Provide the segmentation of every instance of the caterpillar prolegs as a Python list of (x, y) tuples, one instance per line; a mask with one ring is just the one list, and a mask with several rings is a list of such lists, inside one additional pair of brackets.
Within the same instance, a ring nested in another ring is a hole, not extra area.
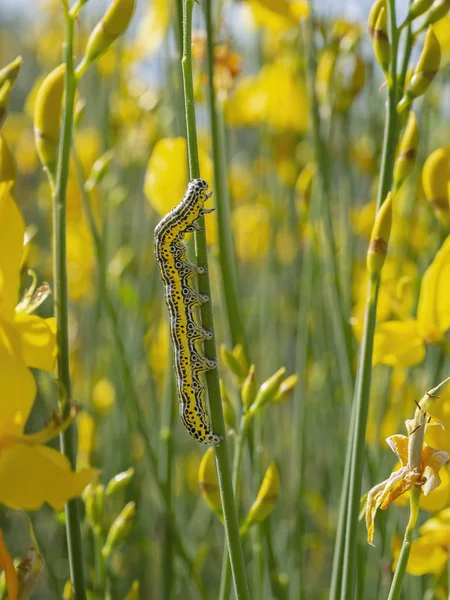
[(206, 330), (197, 322), (195, 312), (197, 307), (209, 300), (208, 296), (200, 294), (190, 285), (190, 280), (196, 275), (204, 272), (203, 268), (196, 266), (186, 258), (186, 250), (183, 240), (184, 234), (201, 228), (196, 222), (199, 217), (212, 211), (204, 208), (204, 202), (212, 195), (206, 193), (208, 185), (202, 178), (191, 180), (188, 185), (184, 196), (180, 203), (161, 220), (155, 229), (155, 255), (160, 267), (161, 276), (165, 286), (165, 297), (170, 319), (170, 332), (173, 349), (181, 420), (192, 437), (203, 443), (220, 443), (221, 437), (213, 433), (205, 407), (204, 396), (204, 386), (200, 377), (201, 372), (217, 367), (217, 362), (206, 358), (199, 353), (196, 344), (212, 337), (212, 332)]

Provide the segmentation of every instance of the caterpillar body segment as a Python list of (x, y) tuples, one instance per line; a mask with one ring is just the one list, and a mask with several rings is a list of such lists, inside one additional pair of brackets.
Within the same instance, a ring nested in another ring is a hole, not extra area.
[(204, 267), (197, 267), (186, 258), (186, 249), (183, 238), (186, 233), (202, 229), (196, 220), (214, 209), (204, 209), (204, 203), (213, 193), (205, 193), (209, 185), (202, 179), (194, 179), (188, 185), (184, 196), (180, 203), (161, 220), (155, 229), (155, 255), (159, 265), (162, 279), (165, 286), (165, 297), (170, 319), (170, 333), (173, 350), (181, 420), (191, 436), (200, 442), (218, 444), (222, 439), (212, 431), (204, 401), (204, 386), (199, 374), (217, 367), (217, 362), (201, 355), (196, 344), (212, 338), (214, 333), (203, 328), (197, 320), (196, 308), (209, 300), (208, 296), (197, 292), (191, 285), (191, 281), (194, 276), (205, 272)]

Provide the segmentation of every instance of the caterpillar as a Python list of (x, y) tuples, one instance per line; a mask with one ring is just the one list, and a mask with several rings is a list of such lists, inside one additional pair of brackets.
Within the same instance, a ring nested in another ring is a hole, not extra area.
[(202, 304), (209, 301), (209, 296), (199, 293), (190, 285), (190, 281), (195, 275), (204, 273), (204, 268), (196, 266), (186, 258), (186, 249), (183, 239), (185, 233), (202, 229), (196, 220), (215, 209), (204, 209), (204, 203), (213, 193), (207, 193), (208, 185), (203, 179), (198, 178), (190, 181), (181, 202), (164, 217), (155, 228), (155, 254), (165, 288), (165, 299), (170, 319), (170, 335), (173, 348), (179, 406), (181, 420), (191, 436), (200, 442), (219, 444), (222, 438), (213, 432), (205, 408), (203, 383), (200, 377), (201, 373), (217, 367), (216, 361), (208, 359), (199, 353), (196, 344), (212, 338), (212, 332), (204, 329), (196, 320), (196, 309)]

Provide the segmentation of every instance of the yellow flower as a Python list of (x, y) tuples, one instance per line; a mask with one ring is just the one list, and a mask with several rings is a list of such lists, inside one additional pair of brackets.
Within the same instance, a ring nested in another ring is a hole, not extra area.
[(423, 441), (428, 424), (434, 420), (428, 413), (428, 409), (433, 400), (438, 397), (433, 395), (438, 388), (450, 379), (449, 378), (433, 389), (426, 393), (417, 405), (414, 418), (405, 422), (408, 436), (400, 435), (389, 436), (386, 441), (400, 461), (400, 469), (392, 472), (388, 479), (374, 486), (368, 493), (365, 512), (368, 535), (368, 543), (373, 545), (374, 525), (375, 516), (378, 509), (386, 510), (391, 503), (402, 495), (418, 486), (426, 497), (441, 484), (439, 472), (442, 467), (449, 459), (449, 454), (442, 450), (437, 450), (431, 447)]
[(29, 313), (49, 294), (46, 288), (35, 289), (35, 283), (25, 295), (19, 306), (15, 307), (19, 286), (19, 276), (23, 252), (24, 224), (21, 214), (10, 193), (10, 185), (0, 184), (0, 378), (4, 399), (0, 411), (0, 502), (13, 508), (33, 510), (38, 508), (46, 501), (57, 510), (61, 510), (67, 500), (79, 494), (96, 473), (95, 469), (87, 469), (73, 474), (68, 459), (55, 450), (42, 445), (48, 440), (66, 428), (73, 419), (73, 415), (64, 421), (56, 419), (41, 432), (34, 434), (24, 434), (24, 429), (33, 404), (36, 390), (34, 379), (28, 367), (40, 368), (49, 371), (53, 369), (56, 345), (54, 319), (42, 319)]
[(260, 205), (243, 205), (236, 208), (232, 215), (233, 228), (235, 235), (236, 251), (239, 258), (245, 262), (253, 262), (265, 259), (269, 251), (271, 239), (271, 232), (270, 213), (267, 207)]
[(441, 67), (446, 66), (450, 61), (450, 16), (446, 15), (434, 24), (433, 28), (440, 45), (442, 54), (441, 61)]
[(308, 127), (308, 102), (305, 87), (296, 67), (292, 62), (279, 60), (262, 68), (258, 76), (247, 77), (238, 82), (235, 92), (225, 104), (225, 113), (228, 123), (233, 126), (255, 125), (266, 122), (277, 132), (292, 131), (299, 133), (305, 133)]
[(309, 14), (309, 6), (307, 2), (303, 0), (296, 0), (292, 1), (284, 0), (248, 0), (253, 12), (254, 18), (259, 25), (266, 27), (275, 32), (280, 32), (298, 26), (299, 20), (306, 18)]
[(422, 278), (417, 313), (417, 319), (387, 321), (377, 326), (374, 342), (373, 364), (382, 364), (405, 367), (417, 364), (423, 360), (425, 355), (425, 344), (439, 343), (444, 340), (444, 335), (450, 327), (450, 290), (448, 283), (450, 276), (450, 235), (445, 241)]
[(170, 20), (170, 3), (166, 0), (154, 0), (148, 8), (146, 13), (141, 20), (137, 35), (137, 52), (140, 57), (149, 57), (154, 55), (161, 45), (166, 36)]
[[(187, 150), (185, 138), (177, 138), (165, 138), (158, 141), (155, 145), (147, 167), (144, 185), (144, 192), (150, 204), (161, 217), (166, 214), (182, 200), (189, 179), (187, 167)], [(212, 163), (207, 153), (200, 146), (199, 153), (201, 176), (212, 186)]]

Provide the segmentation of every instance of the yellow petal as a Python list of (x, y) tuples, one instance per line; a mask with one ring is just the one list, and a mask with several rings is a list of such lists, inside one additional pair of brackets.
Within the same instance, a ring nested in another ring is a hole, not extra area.
[(441, 49), (442, 54), (441, 61), (441, 69), (450, 62), (450, 16), (446, 15), (434, 24), (433, 29), (436, 36), (439, 42)]
[(262, 523), (272, 512), (279, 494), (280, 484), (280, 478), (278, 469), (276, 463), (272, 461), (266, 472), (256, 498), (248, 513), (246, 520), (247, 525), (253, 523)]
[(97, 469), (87, 468), (77, 472), (72, 472), (68, 459), (58, 451), (45, 446), (29, 446), (17, 443), (4, 450), (0, 456), (0, 503), (15, 509), (36, 510), (45, 502), (49, 503), (55, 510), (60, 511), (68, 500), (79, 495), (98, 473)]
[(392, 451), (396, 454), (400, 461), (402, 467), (406, 465), (408, 461), (408, 437), (403, 435), (394, 435), (387, 438), (386, 441)]
[(425, 357), (425, 349), (423, 341), (419, 334), (418, 329), (417, 322), (413, 320), (405, 321), (388, 321), (378, 325), (375, 333), (373, 355), (373, 365), (382, 364), (390, 366), (401, 367), (411, 366), (420, 363)]
[[(412, 542), (410, 554), (407, 566), (407, 572), (412, 575), (419, 576), (429, 573), (437, 574), (442, 571), (447, 562), (448, 552), (439, 545), (430, 537), (424, 536)], [(393, 570), (395, 570), (398, 560), (400, 549), (400, 545), (394, 552), (394, 559)]]
[[(144, 192), (151, 206), (162, 216), (167, 213), (182, 200), (188, 182), (187, 159), (187, 150), (185, 138), (178, 137), (161, 139), (155, 145), (147, 167), (144, 185)], [(207, 153), (199, 148), (199, 158), (201, 169), (201, 176), (212, 186), (212, 163)]]
[(21, 357), (20, 353), (14, 352), (14, 335), (5, 324), (0, 321), (0, 379), (2, 387), (2, 399), (0, 414), (0, 442), (2, 437), (18, 435), (22, 433), (32, 407), (36, 392), (36, 386), (33, 376)]
[[(438, 512), (450, 504), (450, 476), (447, 469), (444, 468), (439, 472), (441, 483), (438, 488), (434, 489), (433, 492), (427, 495), (423, 494), (420, 495), (420, 508), (429, 512)], [(407, 506), (409, 503), (409, 492), (408, 492), (397, 499), (396, 503), (402, 506)], [(448, 543), (450, 543), (450, 528), (448, 534)]]
[(35, 315), (28, 315), (17, 313), (14, 319), (14, 326), (16, 331), (20, 337), (22, 349), (23, 358), (27, 366), (40, 369), (51, 372), (54, 366), (56, 357), (56, 337), (54, 331), (54, 319), (44, 319)]
[(298, 21), (302, 18), (308, 17), (309, 12), (309, 6), (307, 2), (292, 2), (285, 0), (248, 0), (253, 12), (256, 22), (261, 25), (266, 27), (275, 32), (280, 32), (293, 27), (298, 26)]
[(147, 11), (146, 15), (142, 18), (137, 35), (137, 51), (139, 56), (149, 57), (154, 55), (161, 45), (167, 33), (170, 17), (170, 3), (166, 0), (153, 0)]
[(426, 343), (434, 343), (443, 339), (445, 333), (450, 326), (450, 235), (444, 242), (441, 248), (437, 253), (433, 261), (424, 274), (421, 285), (417, 312), (418, 328), (420, 334)]
[(214, 450), (210, 447), (205, 453), (201, 461), (198, 473), (198, 482), (203, 498), (211, 509), (219, 516), (222, 514), (222, 506), (220, 493), (217, 478), (214, 462)]
[(15, 308), (17, 301), (21, 260), (23, 252), (23, 247), (25, 227), (23, 219), (19, 209), (10, 192), (10, 183), (1, 183), (0, 188), (0, 267), (2, 286), (0, 301), (0, 314), (2, 318), (10, 320), (13, 318)]

